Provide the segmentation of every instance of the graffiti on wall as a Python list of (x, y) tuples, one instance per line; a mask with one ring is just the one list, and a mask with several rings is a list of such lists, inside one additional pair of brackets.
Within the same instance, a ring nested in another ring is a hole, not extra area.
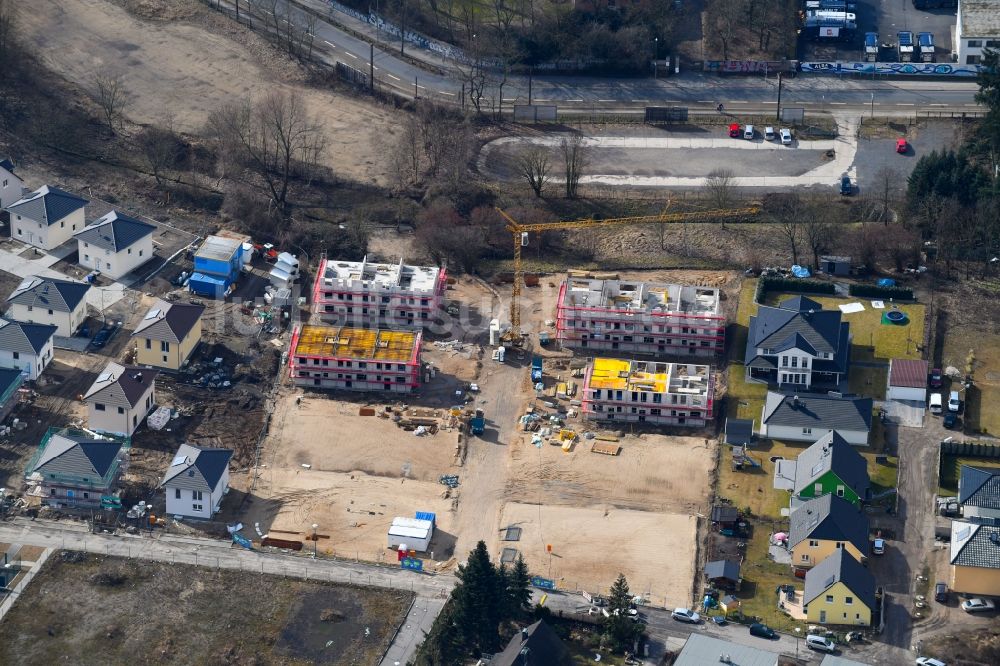
[(760, 61), (725, 60), (721, 61), (704, 61), (703, 70), (722, 74), (765, 74), (769, 72), (774, 73), (780, 71), (786, 72), (795, 70), (795, 61)]
[(869, 62), (801, 62), (801, 71), (812, 73), (845, 74), (907, 75), (928, 76), (971, 77), (977, 76), (982, 67), (978, 65), (960, 65), (945, 63), (932, 63), (910, 62), (897, 63)]

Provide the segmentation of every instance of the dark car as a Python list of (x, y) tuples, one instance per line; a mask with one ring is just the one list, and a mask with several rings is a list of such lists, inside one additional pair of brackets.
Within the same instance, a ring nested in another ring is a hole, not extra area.
[(111, 335), (111, 329), (107, 328), (102, 328), (95, 336), (91, 342), (92, 346), (96, 348), (101, 348), (107, 343)]
[(939, 368), (934, 368), (931, 372), (929, 378), (929, 386), (932, 388), (941, 388), (943, 385), (943, 379), (942, 370)]
[(946, 603), (948, 599), (948, 589), (946, 584), (942, 582), (936, 582), (934, 590), (934, 597), (936, 602), (942, 603)]
[(761, 623), (750, 624), (749, 631), (751, 635), (768, 639), (774, 639), (778, 636), (775, 631), (766, 625)]
[(848, 196), (852, 194), (853, 187), (852, 186), (852, 182), (849, 176), (845, 175), (841, 177), (840, 187), (840, 191), (841, 195)]
[(947, 429), (956, 429), (958, 425), (958, 415), (952, 412), (947, 412), (943, 419), (943, 427)]

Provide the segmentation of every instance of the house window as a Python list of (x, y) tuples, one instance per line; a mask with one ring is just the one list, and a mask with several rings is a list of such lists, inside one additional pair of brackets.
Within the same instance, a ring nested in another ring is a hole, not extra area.
[(180, 488), (176, 488), (175, 491), (175, 499), (181, 499), (181, 490)]
[(151, 344), (152, 340), (148, 338), (146, 338), (145, 341), (145, 347), (147, 350), (151, 349)]
[(985, 45), (988, 48), (996, 48), (1000, 47), (1000, 40), (986, 40)]
[(83, 498), (85, 499), (89, 499), (89, 492), (84, 492), (83, 494)]
[(48, 312), (49, 315), (53, 315), (53, 310), (51, 309), (49, 309)]
[(106, 411), (105, 405), (101, 403), (95, 403), (94, 407), (96, 411)]
[(839, 549), (843, 549), (844, 545), (844, 543), (842, 542), (836, 542), (836, 548)]
[(28, 307), (27, 305), (27, 310), (30, 312), (34, 311), (33, 310), (33, 306), (29, 305)]
[(117, 408), (118, 414), (124, 414), (125, 412), (124, 408), (123, 407), (119, 407)]
[(811, 548), (815, 548), (819, 546), (819, 544), (818, 540), (810, 540), (809, 543), (809, 547)]
[(805, 428), (805, 426), (802, 430), (802, 434), (805, 435), (811, 435), (812, 433), (812, 429), (810, 428)]
[[(18, 236), (23, 235), (23, 229), (19, 228), (18, 229)], [(20, 216), (19, 215), (18, 220), (20, 220)]]
[(201, 504), (192, 504), (192, 510), (196, 512), (202, 512), (203, 510), (203, 505)]
[(141, 258), (143, 255), (143, 250), (140, 249), (138, 253), (138, 254)]
[(844, 486), (838, 486), (840, 485), (837, 486), (836, 495), (839, 497), (844, 497), (845, 495), (845, 490)]
[(170, 343), (166, 341), (161, 341), (161, 352), (169, 352), (170, 350)]
[(13, 352), (12, 353), (14, 359), (19, 359), (19, 352), (15, 352), (17, 351)]
[(970, 65), (976, 65), (981, 64), (981, 55), (967, 55), (965, 64)]
[(60, 226), (61, 228), (65, 228), (65, 221), (63, 220), (61, 221), (60, 222)]
[(201, 501), (202, 499), (202, 491), (192, 491), (192, 499), (196, 501)]
[(89, 254), (85, 254), (84, 256), (84, 260), (85, 262), (89, 262), (90, 260)]
[(853, 597), (848, 596), (846, 597), (845, 598), (845, 604), (848, 605), (852, 605), (853, 603)]
[(132, 252), (131, 248), (128, 248), (127, 250), (127, 254), (131, 254)]
[(808, 364), (809, 360), (807, 357), (803, 357), (805, 358), (802, 358), (802, 363), (801, 367), (804, 369), (808, 368)]
[(834, 599), (835, 598), (831, 595), (826, 595), (826, 597), (825, 598), (827, 603), (833, 603)]
[(801, 555), (801, 561), (804, 562), (808, 562), (810, 561), (810, 557), (808, 554), (805, 554)]
[(982, 40), (968, 40), (967, 45), (968, 47), (977, 48), (981, 47), (982, 45)]

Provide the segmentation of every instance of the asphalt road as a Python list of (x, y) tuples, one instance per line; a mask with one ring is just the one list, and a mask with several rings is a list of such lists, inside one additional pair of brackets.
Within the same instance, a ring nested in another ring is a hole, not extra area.
[[(682, 71), (679, 75), (664, 79), (640, 78), (604, 78), (588, 76), (532, 76), (530, 83), (530, 102), (557, 105), (562, 109), (605, 110), (641, 109), (648, 105), (685, 106), (699, 111), (713, 110), (721, 102), (730, 113), (776, 109), (778, 84), (774, 77), (722, 77), (695, 71)], [(377, 84), (407, 96), (425, 97), (448, 103), (460, 103), (462, 95), (462, 75), (457, 64), (432, 53), (407, 45), (405, 58), (400, 58), (398, 41), (390, 44), (373, 26), (329, 9), (322, 0), (295, 0), (287, 5), (291, 21), (306, 25), (305, 6), (322, 18), (315, 24), (315, 50), (328, 63), (339, 61), (366, 73), (372, 68)], [(887, 80), (801, 75), (782, 79), (781, 106), (803, 107), (808, 111), (857, 112), (873, 110), (880, 115), (912, 115), (917, 111), (969, 112), (979, 109), (973, 98), (977, 87), (974, 81)], [(529, 103), (529, 77), (511, 76), (503, 87), (502, 104)], [(485, 99), (500, 97), (495, 86), (489, 86)]]

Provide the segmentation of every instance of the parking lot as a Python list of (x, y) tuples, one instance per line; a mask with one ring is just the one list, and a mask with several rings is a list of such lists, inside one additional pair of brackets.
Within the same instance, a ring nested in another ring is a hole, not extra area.
[(802, 40), (800, 47), (800, 58), (804, 60), (826, 60), (863, 61), (863, 41), (865, 32), (878, 32), (881, 45), (891, 45), (880, 50), (879, 62), (897, 62), (895, 50), (896, 36), (899, 31), (924, 32), (933, 33), (936, 47), (937, 62), (950, 62), (956, 13), (955, 9), (915, 9), (912, 0), (860, 0), (856, 2), (857, 30), (848, 42)]

